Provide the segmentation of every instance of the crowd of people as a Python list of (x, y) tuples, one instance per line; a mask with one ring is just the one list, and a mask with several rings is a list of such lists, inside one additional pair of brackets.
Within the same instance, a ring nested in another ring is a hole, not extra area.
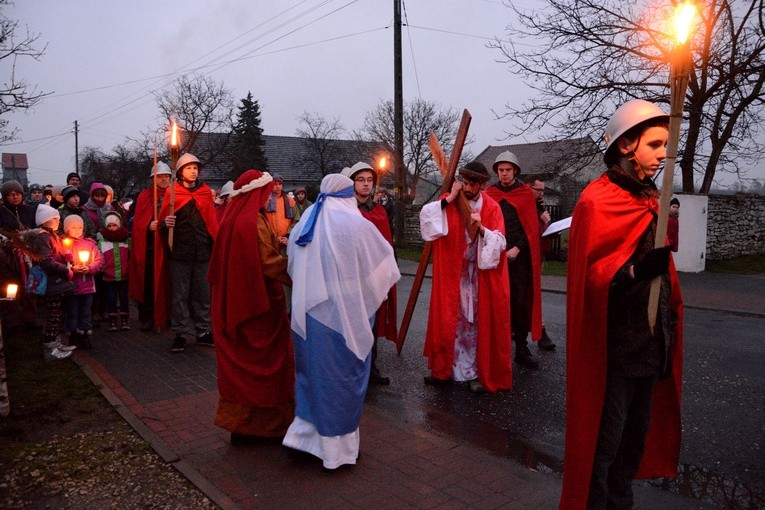
[[(182, 154), (174, 169), (159, 161), (150, 172), (155, 184), (142, 192), (129, 209), (114, 200), (109, 186), (94, 182), (86, 193), (74, 172), (61, 189), (31, 185), (26, 201), (19, 182), (3, 183), (0, 229), (22, 231), (34, 228), (44, 249), (16, 260), (19, 281), (27, 281), (36, 267), (46, 274), (44, 348), (48, 359), (65, 359), (76, 348), (89, 348), (94, 315), (103, 313), (111, 330), (130, 329), (128, 297), (136, 301), (141, 331), (171, 327), (173, 353), (183, 352), (191, 335), (199, 345), (216, 346), (219, 398), (214, 423), (230, 432), (234, 446), (268, 438), (320, 458), (329, 470), (358, 460), (361, 407), (369, 384), (390, 384), (376, 365), (377, 338), (398, 342), (396, 284), (400, 276), (394, 253), (390, 206), (376, 170), (364, 161), (325, 177), (313, 204), (302, 187), (285, 193), (283, 177), (252, 168), (216, 193), (199, 178), (203, 166), (193, 154)], [(665, 158), (669, 116), (649, 101), (632, 100), (618, 108), (606, 127), (605, 173), (586, 187), (575, 209), (570, 233), (567, 305), (567, 411), (562, 508), (631, 508), (634, 477), (671, 476), (676, 470), (680, 440), (679, 409), (682, 345), (682, 304), (671, 252), (677, 240), (670, 231), (670, 246), (654, 248), (659, 201), (652, 178)], [(551, 221), (543, 206), (544, 182), (535, 175), (521, 179), (523, 165), (514, 153), (499, 153), (492, 167), (498, 182), (487, 187), (492, 175), (478, 160), (465, 164), (448, 192), (420, 209), (420, 231), (433, 248), (433, 280), (424, 351), (430, 372), (423, 382), (429, 385), (463, 384), (474, 392), (492, 393), (513, 388), (513, 362), (533, 371), (540, 363), (529, 347), (528, 335), (544, 352), (556, 349), (542, 322), (541, 269), (545, 251), (542, 234)], [(652, 286), (658, 291), (657, 320), (652, 323), (647, 312)], [(23, 317), (30, 318), (33, 301), (23, 297), (18, 301)]]

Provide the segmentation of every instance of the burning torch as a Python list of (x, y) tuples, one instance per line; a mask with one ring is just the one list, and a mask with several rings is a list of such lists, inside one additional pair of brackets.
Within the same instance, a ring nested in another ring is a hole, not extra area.
[[(173, 121), (171, 130), (170, 141), (170, 149), (172, 166), (173, 172), (175, 172), (179, 153), (179, 141), (178, 128), (176, 122)], [(171, 176), (169, 215), (174, 217), (175, 193), (175, 184)], [(169, 226), (168, 233), (168, 244), (171, 250), (173, 246), (173, 238), (174, 228)]]
[[(676, 7), (674, 18), (676, 41), (670, 59), (670, 117), (666, 160), (662, 182), (662, 190), (659, 202), (659, 212), (655, 242), (655, 248), (660, 248), (666, 246), (666, 238), (670, 203), (673, 187), (675, 162), (677, 157), (680, 129), (688, 83), (693, 64), (690, 48), (690, 31), (691, 23), (696, 14), (696, 8), (691, 2), (687, 1)], [(656, 278), (652, 283), (649, 296), (648, 315), (651, 332), (653, 333), (657, 316), (660, 285), (660, 278)]]

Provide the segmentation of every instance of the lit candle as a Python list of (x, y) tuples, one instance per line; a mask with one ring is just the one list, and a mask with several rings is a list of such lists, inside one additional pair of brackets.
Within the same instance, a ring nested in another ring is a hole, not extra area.
[(7, 299), (15, 299), (18, 291), (18, 285), (16, 284), (8, 284), (7, 286), (7, 290), (6, 295)]
[(78, 252), (78, 256), (81, 263), (83, 264), (87, 263), (89, 259), (90, 253), (89, 251), (84, 250)]
[(71, 248), (73, 242), (72, 239), (67, 237), (68, 238), (64, 238), (62, 242), (66, 248)]

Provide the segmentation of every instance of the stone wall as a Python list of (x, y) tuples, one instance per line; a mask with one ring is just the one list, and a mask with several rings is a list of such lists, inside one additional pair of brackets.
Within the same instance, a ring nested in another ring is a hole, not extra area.
[[(707, 231), (707, 260), (724, 260), (752, 254), (765, 254), (765, 197), (758, 195), (744, 194), (734, 195), (709, 195)], [(680, 216), (682, 222), (682, 206)]]
[[(765, 254), (765, 196), (742, 194), (735, 195), (709, 195), (707, 227), (706, 256), (707, 260), (725, 260), (751, 254)], [(407, 207), (406, 218), (406, 238), (408, 246), (419, 246), (423, 244), (419, 229), (419, 213), (421, 206), (412, 205)], [(681, 207), (680, 217), (682, 222), (683, 211)]]

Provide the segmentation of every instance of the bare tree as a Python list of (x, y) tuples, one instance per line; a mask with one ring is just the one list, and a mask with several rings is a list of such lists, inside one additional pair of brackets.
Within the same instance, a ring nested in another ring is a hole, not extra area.
[(28, 28), (21, 32), (18, 21), (8, 18), (2, 10), (10, 4), (9, 0), (0, 0), (0, 61), (4, 61), (4, 67), (11, 76), (3, 76), (3, 81), (0, 85), (0, 142), (6, 142), (15, 138), (16, 129), (8, 130), (9, 121), (1, 116), (13, 111), (27, 109), (34, 106), (49, 93), (39, 92), (36, 86), (30, 84), (16, 75), (16, 62), (18, 58), (29, 57), (35, 60), (39, 60), (45, 52), (47, 44), (38, 49), (38, 42), (40, 34), (30, 32)]
[(125, 145), (118, 145), (113, 148), (112, 152), (108, 154), (97, 148), (88, 147), (84, 148), (81, 158), (81, 165), (83, 177), (88, 183), (99, 182), (107, 184), (113, 188), (116, 199), (134, 195), (144, 187), (152, 167), (152, 159), (146, 155), (145, 149), (137, 145), (132, 147)]
[[(510, 4), (521, 25), (508, 27), (509, 42), (498, 40), (489, 46), (500, 50), (511, 69), (523, 76), (525, 83), (538, 93), (534, 98), (518, 107), (507, 105), (501, 116), (515, 121), (507, 135), (513, 136), (552, 127), (556, 133), (554, 139), (588, 136), (600, 141), (607, 119), (619, 104), (636, 97), (662, 103), (669, 102), (668, 74), (673, 37), (669, 34), (672, 5), (654, 0), (627, 2), (620, 0), (545, 0), (545, 7), (528, 11)], [(694, 64), (685, 105), (686, 119), (685, 141), (679, 156), (684, 192), (694, 193), (694, 172), (704, 175), (699, 193), (708, 193), (717, 170), (745, 174), (746, 163), (759, 161), (765, 151), (765, 141), (759, 136), (763, 120), (765, 69), (765, 48), (763, 0), (708, 0), (700, 14), (701, 22), (692, 42)]]
[(318, 169), (321, 173), (322, 177), (349, 164), (346, 148), (341, 139), (345, 131), (339, 118), (328, 119), (317, 113), (310, 113), (305, 111), (298, 118), (299, 125), (295, 135), (304, 139), (305, 147), (305, 153), (296, 156), (294, 163), (298, 165)]
[[(164, 90), (155, 94), (161, 119), (175, 120), (182, 130), (181, 152), (193, 152), (205, 166), (214, 163), (218, 157), (224, 155), (233, 128), (234, 110), (234, 101), (232, 92), (221, 83), (217, 82), (210, 77), (198, 73), (191, 75), (182, 75), (177, 78), (170, 90)], [(201, 133), (215, 133), (216, 136), (199, 138)]]
[[(448, 158), (451, 152), (460, 120), (460, 113), (452, 107), (444, 107), (438, 103), (419, 99), (404, 104), (404, 166), (407, 170), (407, 189), (414, 189), (419, 178), (437, 182), (435, 175), (438, 171), (428, 147), (429, 134), (434, 132)], [(381, 143), (389, 147), (394, 147), (394, 107), (392, 101), (381, 101), (374, 110), (366, 114), (363, 126), (356, 136), (362, 139)], [(473, 155), (463, 149), (462, 161), (471, 160)], [(468, 144), (473, 141), (468, 137)]]

